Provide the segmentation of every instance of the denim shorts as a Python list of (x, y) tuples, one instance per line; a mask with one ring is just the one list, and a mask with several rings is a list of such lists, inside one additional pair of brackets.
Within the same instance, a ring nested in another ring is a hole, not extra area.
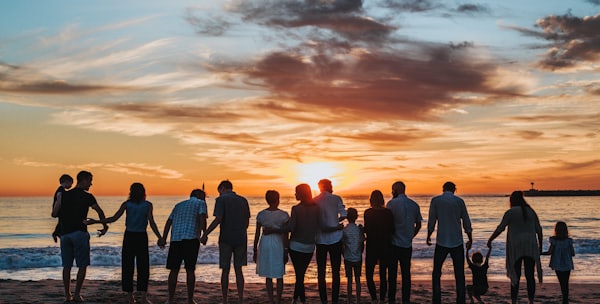
[(61, 241), (60, 243), (62, 264), (63, 267), (73, 267), (73, 260), (75, 260), (77, 267), (85, 267), (90, 265), (90, 236), (88, 232), (82, 231), (75, 231), (63, 235), (60, 237)]

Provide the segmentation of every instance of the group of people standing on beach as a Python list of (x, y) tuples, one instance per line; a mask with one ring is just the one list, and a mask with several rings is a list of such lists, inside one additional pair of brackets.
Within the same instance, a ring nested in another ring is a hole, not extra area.
[[(304, 277), (315, 253), (320, 303), (328, 303), (331, 294), (331, 303), (339, 303), (341, 263), (343, 259), (347, 283), (347, 302), (353, 302), (353, 286), (356, 290), (356, 302), (360, 304), (363, 254), (365, 258), (365, 277), (372, 303), (396, 303), (397, 274), (400, 266), (402, 303), (410, 303), (412, 242), (421, 229), (423, 220), (419, 205), (405, 194), (406, 186), (401, 180), (392, 185), (392, 198), (386, 205), (382, 191), (374, 190), (369, 197), (370, 207), (364, 211), (364, 226), (355, 224), (359, 212), (354, 208), (346, 209), (341, 197), (334, 194), (331, 180), (323, 179), (318, 182), (320, 194), (313, 197), (309, 184), (299, 184), (295, 189), (296, 203), (289, 214), (279, 208), (280, 196), (276, 190), (268, 190), (264, 196), (269, 207), (257, 213), (253, 253), (257, 274), (265, 278), (268, 302), (281, 303), (286, 262), (291, 259), (296, 278), (292, 303), (306, 303)], [(208, 215), (205, 191), (194, 188), (189, 198), (175, 205), (165, 224), (162, 236), (154, 220), (152, 204), (147, 201), (144, 186), (140, 183), (131, 184), (129, 197), (112, 217), (106, 217), (93, 196), (88, 191), (92, 183), (92, 173), (82, 170), (77, 176), (76, 188), (68, 191), (73, 181), (64, 175), (54, 197), (52, 216), (60, 219), (53, 237), (60, 237), (65, 302), (83, 302), (81, 291), (87, 267), (90, 263), (90, 246), (87, 225), (99, 223), (104, 227), (98, 231), (99, 237), (107, 232), (108, 225), (127, 213), (122, 253), (122, 288), (127, 294), (129, 303), (148, 303), (149, 258), (147, 229), (148, 223), (158, 239), (157, 245), (164, 249), (171, 231), (166, 267), (170, 270), (168, 281), (168, 303), (174, 303), (177, 280), (182, 261), (185, 267), (188, 303), (194, 303), (195, 267), (201, 244), (206, 244), (210, 234), (219, 226), (219, 262), (223, 303), (228, 303), (229, 277), (232, 259), (238, 294), (238, 303), (244, 303), (244, 278), (242, 267), (247, 265), (247, 231), (250, 219), (250, 209), (247, 199), (234, 192), (232, 183), (226, 179), (220, 183), (213, 213), (215, 219), (207, 226)], [(542, 229), (536, 213), (525, 201), (522, 192), (514, 191), (510, 198), (510, 207), (487, 242), (489, 249), (485, 259), (479, 251), (468, 255), (473, 239), (471, 223), (464, 200), (455, 195), (456, 185), (447, 181), (443, 186), (443, 193), (430, 201), (426, 243), (432, 246), (431, 237), (437, 226), (432, 275), (432, 303), (441, 303), (441, 276), (443, 263), (449, 254), (452, 258), (456, 285), (456, 303), (466, 303), (466, 294), (482, 303), (481, 297), (488, 290), (487, 271), (492, 242), (508, 227), (506, 250), (506, 269), (511, 281), (511, 300), (517, 302), (521, 269), (524, 264), (529, 302), (533, 302), (535, 294), (534, 270), (536, 266), (540, 283), (542, 279), (540, 254), (552, 254), (550, 266), (555, 269), (563, 292), (563, 303), (568, 303), (568, 278), (573, 266), (573, 244), (564, 223), (557, 224), (555, 237), (550, 238), (550, 251), (542, 252)], [(74, 259), (78, 269), (75, 291), (71, 293), (70, 278)], [(473, 275), (473, 285), (466, 286), (464, 268), (465, 257)], [(326, 268), (328, 255), (331, 269), (331, 293), (327, 293)], [(133, 291), (134, 265), (137, 265), (137, 290), (141, 297), (135, 299)], [(379, 293), (374, 280), (374, 269), (379, 264)], [(88, 219), (89, 207), (97, 212), (99, 219)], [(469, 240), (464, 244), (463, 231)]]

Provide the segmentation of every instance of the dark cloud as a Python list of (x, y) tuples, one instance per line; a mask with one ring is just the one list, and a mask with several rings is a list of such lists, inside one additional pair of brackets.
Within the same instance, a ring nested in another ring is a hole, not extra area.
[(593, 16), (588, 16), (581, 18), (567, 14), (560, 16), (549, 16), (537, 21), (535, 25), (542, 30), (541, 36), (545, 39), (552, 42), (552, 47), (547, 51), (543, 60), (539, 62), (539, 66), (544, 69), (553, 70), (572, 67), (587, 62), (600, 62), (600, 14)]
[(380, 22), (372, 18), (363, 15), (362, 0), (342, 0), (326, 1), (320, 0), (298, 1), (285, 0), (279, 1), (262, 1), (244, 1), (235, 6), (234, 11), (240, 14), (243, 20), (277, 28), (312, 28), (317, 30), (326, 29), (353, 40), (370, 41), (380, 40), (392, 33), (397, 28)]
[(383, 6), (392, 9), (400, 11), (409, 12), (422, 12), (429, 11), (441, 8), (444, 6), (438, 1), (432, 0), (383, 0)]
[(433, 119), (432, 111), (454, 106), (461, 103), (472, 103), (472, 100), (462, 100), (454, 95), (469, 93), (485, 95), (519, 95), (518, 89), (509, 89), (501, 90), (491, 87), (489, 77), (493, 75), (497, 67), (489, 63), (479, 63), (467, 54), (471, 47), (464, 45), (459, 47), (447, 45), (420, 45), (414, 52), (406, 51), (367, 50), (365, 51), (331, 54), (320, 52), (318, 46), (310, 50), (291, 49), (285, 52), (273, 52), (250, 64), (215, 64), (207, 68), (215, 72), (240, 74), (247, 79), (247, 84), (270, 91), (272, 100), (289, 101), (297, 104), (293, 107), (283, 107), (278, 109), (272, 104), (264, 104), (289, 116), (290, 110), (299, 110), (319, 107), (319, 116), (337, 119), (346, 116), (355, 120), (357, 116), (374, 115), (370, 119), (381, 115), (383, 119), (393, 117), (407, 119)]
[(456, 11), (460, 13), (471, 14), (471, 15), (483, 13), (486, 14), (490, 12), (489, 8), (486, 6), (479, 4), (460, 4), (456, 9)]
[(3, 81), (8, 79), (0, 75), (0, 92), (13, 92), (33, 94), (60, 94), (83, 93), (97, 93), (109, 91), (124, 91), (131, 90), (131, 88), (111, 86), (80, 84), (74, 84), (63, 81), (41, 81), (25, 83), (18, 83), (11, 81)]
[(600, 5), (600, 0), (586, 0), (587, 2), (595, 5)]
[(201, 106), (191, 105), (171, 104), (152, 102), (144, 103), (131, 103), (109, 104), (100, 106), (106, 110), (125, 114), (129, 114), (144, 119), (160, 120), (165, 119), (170, 121), (183, 122), (204, 121), (202, 122), (221, 121), (226, 117), (230, 121), (236, 121), (242, 117), (234, 112), (226, 109), (221, 109), (216, 106)]
[(187, 8), (185, 14), (185, 20), (191, 25), (192, 25), (197, 34), (215, 36), (219, 36), (224, 34), (233, 24), (233, 23), (220, 16), (199, 15), (194, 13), (196, 10), (192, 8)]

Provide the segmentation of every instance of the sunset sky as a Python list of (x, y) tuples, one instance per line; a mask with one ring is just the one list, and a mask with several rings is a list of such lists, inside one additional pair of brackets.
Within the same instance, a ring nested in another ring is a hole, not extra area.
[(214, 197), (219, 180), (230, 179), (237, 193), (260, 196), (269, 188), (291, 196), (296, 184), (330, 177), (338, 194), (368, 194), (375, 188), (389, 195), (391, 184), (398, 179), (406, 182), (408, 195), (439, 193), (445, 180), (455, 181), (459, 194), (506, 193), (516, 189), (528, 189), (532, 181), (538, 189), (600, 189), (600, 0), (491, 1), (381, 0), (149, 1), (18, 1), (5, 2), (0, 13), (0, 196), (52, 195), (61, 174), (89, 170), (95, 175), (91, 192), (97, 195), (126, 195), (131, 182), (144, 182), (149, 195), (186, 195), (204, 182), (209, 194)]

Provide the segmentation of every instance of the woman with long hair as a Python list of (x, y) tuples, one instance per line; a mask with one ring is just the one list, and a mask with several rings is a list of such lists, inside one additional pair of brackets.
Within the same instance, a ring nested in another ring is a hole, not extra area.
[(510, 209), (506, 211), (500, 223), (489, 239), (487, 244), (490, 249), (493, 241), (498, 236), (508, 227), (506, 246), (506, 263), (507, 275), (511, 281), (511, 297), (512, 303), (517, 303), (517, 299), (522, 266), (523, 266), (527, 283), (527, 290), (529, 303), (533, 303), (535, 295), (535, 284), (534, 269), (537, 269), (538, 280), (542, 284), (542, 272), (540, 258), (543, 238), (542, 229), (538, 216), (531, 206), (526, 202), (522, 191), (514, 191), (510, 197)]
[(319, 206), (313, 201), (311, 187), (307, 184), (299, 184), (295, 190), (295, 196), (299, 203), (292, 207), (289, 223), (290, 238), (289, 245), (289, 255), (295, 271), (296, 280), (293, 297), (293, 303), (297, 303), (299, 298), (301, 303), (305, 303), (306, 299), (304, 283), (304, 277), (313, 255), (315, 248), (315, 236), (320, 227), (319, 222), (319, 215), (320, 213)]
[[(137, 284), (136, 289), (141, 295), (140, 303), (150, 303), (147, 299), (147, 295), (149, 276), (149, 256), (147, 227), (148, 223), (159, 240), (161, 236), (153, 216), (153, 207), (152, 203), (146, 200), (146, 193), (143, 184), (139, 183), (133, 183), (130, 187), (129, 197), (120, 207), (116, 213), (111, 217), (106, 218), (102, 223), (111, 223), (117, 221), (126, 211), (126, 216), (125, 231), (123, 239), (122, 252), (122, 290), (128, 293), (128, 303), (137, 303), (133, 294), (133, 281), (135, 264), (137, 266)], [(88, 220), (89, 223), (100, 222), (95, 220)]]

